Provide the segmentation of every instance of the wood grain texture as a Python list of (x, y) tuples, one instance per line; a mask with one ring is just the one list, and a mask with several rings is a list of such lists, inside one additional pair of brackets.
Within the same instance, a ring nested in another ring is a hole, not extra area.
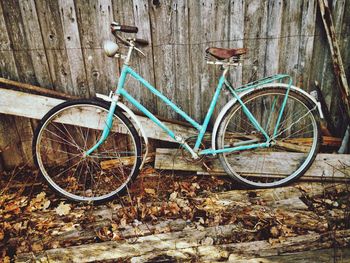
[[(37, 72), (35, 72), (35, 65), (42, 66), (42, 62), (45, 62), (45, 57), (43, 53), (39, 54), (35, 49), (32, 43), (31, 34), (24, 17), (22, 17), (20, 9), (26, 8), (25, 6), (26, 2), (22, 1), (1, 1), (4, 21), (4, 26), (6, 25), (7, 34), (4, 34), (4, 38), (11, 41), (10, 46), (13, 52), (5, 54), (9, 63), (9, 68), (13, 68), (12, 53), (17, 70), (10, 72), (9, 77), (25, 82), (31, 82), (43, 84), (50, 84), (45, 82), (47, 78), (44, 64), (43, 68), (37, 68)], [(21, 118), (19, 119), (12, 116), (6, 116), (0, 133), (3, 138), (2, 147), (8, 147), (6, 151), (1, 154), (6, 168), (12, 168), (17, 165), (26, 164), (33, 165), (30, 151), (32, 138), (31, 134), (32, 130), (30, 120)], [(27, 6), (28, 10), (27, 14), (31, 17), (32, 7)], [(27, 132), (22, 132), (23, 126)], [(40, 43), (40, 38), (36, 40)], [(38, 33), (40, 34), (40, 29)]]
[(88, 85), (86, 77), (86, 71), (82, 52), (81, 43), (80, 37), (78, 29), (77, 17), (75, 7), (73, 0), (58, 0), (58, 6), (60, 14), (60, 18), (63, 30), (63, 39), (65, 47), (67, 53), (68, 63), (70, 69), (71, 75), (72, 85), (70, 88), (70, 94), (77, 95), (83, 97), (89, 97), (91, 91), (88, 89)]
[(283, 1), (279, 1), (269, 0), (268, 3), (268, 11), (267, 16), (268, 14), (267, 25), (267, 37), (266, 35), (267, 41), (266, 50), (265, 75), (268, 76), (275, 74), (279, 72), (278, 67), (279, 63), (278, 63), (281, 52), (279, 46), (280, 39), (278, 38), (281, 34), (282, 20)]
[(284, 1), (283, 11), (282, 16), (282, 20), (281, 35), (285, 37), (280, 38), (280, 45), (279, 47), (281, 54), (279, 57), (279, 72), (285, 72), (291, 75), (294, 84), (297, 85), (300, 74), (298, 66), (299, 49), (300, 35), (300, 22), (302, 18), (301, 14), (302, 0), (296, 0), (294, 1)]
[[(181, 155), (180, 151), (176, 149), (168, 149), (158, 148), (156, 151), (155, 168), (165, 170), (177, 170), (198, 172), (208, 174), (225, 174), (223, 169), (219, 160), (215, 159), (211, 161), (207, 161), (206, 166), (210, 168), (209, 172), (206, 167), (201, 163), (187, 162)], [(349, 155), (318, 154), (312, 165), (301, 179), (310, 179), (310, 178), (322, 180), (323, 179), (344, 179), (348, 180), (350, 172), (350, 159)], [(268, 168), (267, 172), (278, 175), (281, 174), (288, 169), (288, 164), (287, 160), (290, 158), (297, 158), (298, 153), (275, 153), (270, 156), (266, 156), (264, 160)], [(240, 158), (244, 163), (239, 172), (245, 172), (254, 175), (254, 169), (260, 166), (256, 163), (256, 159), (241, 154)]]
[(257, 1), (251, 0), (249, 1), (245, 1), (244, 23), (244, 37), (245, 41), (244, 45), (248, 50), (248, 58), (245, 62), (245, 65), (243, 74), (243, 78), (246, 82), (255, 80), (264, 76), (266, 44), (267, 27), (267, 23), (268, 15), (267, 17), (268, 1)]
[[(35, 119), (40, 119), (51, 109), (55, 106), (65, 101), (64, 100), (21, 92), (12, 90), (2, 89), (0, 87), (0, 113), (17, 116)], [(149, 119), (145, 117), (139, 116), (139, 119), (144, 130), (149, 138), (161, 140), (166, 141), (174, 141), (162, 129), (157, 126)], [(196, 129), (169, 122), (163, 122), (172, 130), (177, 134), (181, 134), (185, 138), (193, 136), (196, 134)], [(90, 122), (89, 115), (90, 114), (86, 114), (85, 121)], [(20, 107), (12, 104), (15, 99)]]
[(315, 38), (315, 25), (317, 9), (317, 2), (314, 0), (310, 1), (308, 0), (304, 0), (302, 4), (301, 26), (300, 31), (301, 35), (299, 47), (298, 67), (300, 71), (301, 75), (298, 83), (302, 89), (309, 91), (313, 90), (312, 89), (312, 80), (309, 73), (311, 71), (312, 61), (312, 54), (314, 46)]
[[(203, 230), (185, 230), (176, 232), (139, 237), (136, 241), (130, 243), (130, 240), (114, 241), (83, 245), (72, 247), (46, 250), (44, 255), (21, 255), (16, 262), (39, 261), (47, 260), (51, 262), (81, 262), (122, 260), (123, 259), (130, 259), (134, 262), (153, 262), (156, 256), (167, 255), (172, 260), (182, 261), (194, 259), (201, 262), (216, 262), (229, 259), (229, 262), (246, 262), (247, 258), (274, 257), (300, 251), (311, 251), (319, 249), (328, 249), (333, 247), (334, 239), (337, 239), (337, 244), (340, 248), (345, 247), (350, 235), (350, 230), (345, 230), (328, 232), (321, 234), (313, 232), (303, 235), (292, 237), (285, 237), (283, 241), (271, 240), (276, 242), (272, 244), (266, 240), (253, 241), (240, 243), (214, 244), (214, 240), (227, 237), (235, 233), (248, 231), (239, 229), (234, 225), (224, 225), (215, 227), (208, 227)], [(209, 245), (205, 241), (207, 237), (212, 237)], [(267, 261), (247, 261), (249, 262), (273, 262), (268, 260)], [(281, 257), (278, 257), (276, 262), (281, 262)], [(296, 217), (294, 220), (298, 221)]]
[(49, 68), (53, 84), (53, 89), (69, 94), (74, 95), (78, 95), (71, 90), (73, 86), (71, 75), (70, 67), (68, 63), (68, 58), (67, 51), (65, 48), (63, 31), (60, 17), (59, 6), (57, 1), (52, 1), (38, 0), (36, 3), (37, 12), (41, 29), (41, 33), (43, 37), (44, 46), (48, 60)]
[[(176, 17), (175, 3), (172, 1), (161, 1), (159, 2), (154, 2), (150, 7), (150, 16), (152, 27), (152, 36), (153, 48), (154, 64), (158, 66), (154, 68), (155, 72), (155, 81), (159, 90), (172, 101), (175, 102), (176, 86), (175, 78), (176, 79), (175, 71), (176, 73), (175, 56), (175, 51), (173, 45), (177, 41), (174, 37), (174, 29)], [(168, 118), (178, 118), (176, 113), (168, 109), (162, 101), (158, 99), (157, 104), (158, 114), (162, 115)]]
[(112, 4), (111, 1), (76, 1), (75, 5), (79, 29), (79, 33), (82, 49), (83, 57), (89, 90), (90, 97), (96, 93), (109, 94), (110, 91), (114, 89), (117, 83), (118, 61), (105, 56), (103, 49), (103, 42), (108, 39), (113, 39), (110, 33), (109, 25), (113, 20)]
[(39, 22), (35, 4), (34, 0), (25, 0), (23, 1), (19, 1), (20, 12), (23, 20), (24, 35), (27, 39), (29, 54), (31, 58), (33, 66), (35, 76), (39, 85), (51, 89), (52, 87), (52, 79), (50, 74), (49, 69), (48, 63), (45, 51)]
[(4, 13), (0, 2), (0, 33), (1, 31), (0, 38), (0, 76), (5, 78), (18, 79), (18, 74), (13, 51), (10, 38), (9, 37), (6, 26), (4, 17)]

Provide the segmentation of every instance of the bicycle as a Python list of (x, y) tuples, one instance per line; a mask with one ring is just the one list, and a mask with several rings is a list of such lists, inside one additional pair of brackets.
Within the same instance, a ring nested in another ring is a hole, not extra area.
[[(250, 187), (261, 188), (283, 186), (302, 176), (315, 159), (320, 143), (319, 119), (323, 117), (320, 106), (316, 99), (303, 90), (292, 85), (291, 76), (284, 74), (279, 74), (268, 77), (234, 88), (226, 77), (228, 70), (241, 65), (246, 48), (228, 49), (211, 47), (206, 50), (207, 64), (221, 66), (222, 72), (208, 111), (202, 124), (197, 122), (139, 75), (129, 65), (134, 50), (143, 54), (140, 48), (149, 44), (147, 40), (121, 37), (118, 32), (137, 33), (137, 27), (121, 25), (113, 22), (110, 27), (116, 41), (105, 42), (104, 51), (108, 56), (121, 58), (124, 62), (116, 90), (111, 92), (109, 96), (97, 94), (98, 99), (85, 99), (68, 101), (56, 106), (44, 116), (36, 130), (33, 142), (33, 153), (36, 164), (41, 173), (52, 189), (69, 199), (79, 201), (104, 202), (124, 193), (138, 174), (149, 151), (142, 156), (141, 138), (143, 137), (147, 147), (148, 141), (142, 126), (133, 112), (119, 100), (122, 96), (161, 128), (176, 142), (191, 155), (194, 160), (204, 156), (218, 156), (225, 172), (238, 182)], [(194, 145), (190, 146), (186, 139), (175, 133), (129, 94), (124, 86), (127, 75), (137, 80), (197, 130), (198, 134)], [(211, 148), (202, 149), (202, 141), (220, 94), (224, 88), (233, 98), (224, 106), (215, 121), (211, 135)], [(127, 55), (120, 54), (118, 43), (128, 47)]]

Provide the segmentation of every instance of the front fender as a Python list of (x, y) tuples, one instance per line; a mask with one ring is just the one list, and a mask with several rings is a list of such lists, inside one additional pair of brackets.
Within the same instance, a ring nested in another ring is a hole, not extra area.
[(142, 136), (144, 140), (146, 147), (145, 151), (141, 165), (139, 169), (141, 170), (144, 164), (148, 154), (148, 144), (149, 146), (148, 138), (141, 124), (141, 123), (137, 117), (132, 111), (130, 108), (129, 108), (124, 104), (120, 102), (117, 102), (117, 106), (127, 113), (130, 119), (134, 122)]
[[(216, 138), (219, 126), (223, 118), (228, 110), (237, 102), (237, 98), (234, 98), (228, 102), (222, 109), (219, 114), (214, 124), (212, 135), (212, 149), (216, 150)], [(257, 90), (270, 87), (272, 88), (275, 87), (283, 87), (287, 89), (289, 86), (288, 84), (280, 83), (271, 83), (269, 84), (265, 84), (238, 94), (240, 98), (242, 98), (247, 95)], [(324, 119), (323, 118), (323, 113), (321, 109), (321, 105), (315, 98), (305, 91), (295, 86), (291, 85), (290, 88), (295, 91), (302, 94), (302, 95), (308, 99), (317, 106), (319, 112), (320, 118)]]

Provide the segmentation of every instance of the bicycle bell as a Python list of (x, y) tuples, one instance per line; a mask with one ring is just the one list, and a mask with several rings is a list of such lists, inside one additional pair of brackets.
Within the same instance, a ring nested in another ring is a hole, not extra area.
[(115, 42), (108, 40), (107, 39), (104, 43), (104, 46), (103, 46), (105, 54), (109, 57), (114, 57), (117, 53), (119, 49), (118, 43), (117, 45)]

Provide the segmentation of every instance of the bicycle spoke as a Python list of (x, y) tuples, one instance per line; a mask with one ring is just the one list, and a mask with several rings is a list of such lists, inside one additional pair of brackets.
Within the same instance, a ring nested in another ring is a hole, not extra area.
[[(74, 119), (77, 118), (77, 122), (81, 124), (85, 117), (90, 118), (95, 121), (94, 127), (104, 125), (105, 119), (108, 114), (108, 109), (98, 106), (93, 104), (69, 105), (65, 108), (59, 108), (58, 111), (53, 113), (43, 125), (37, 142), (39, 151), (37, 160), (41, 165), (41, 172), (55, 190), (72, 199), (81, 201), (86, 200), (105, 200), (125, 189), (133, 175), (138, 172), (137, 166), (141, 165), (140, 152), (141, 146), (135, 128), (133, 133), (130, 132), (131, 122), (127, 126), (128, 119), (124, 117), (124, 119), (116, 118), (113, 127), (118, 127), (115, 129), (111, 129), (110, 134), (103, 144), (88, 156), (84, 156), (84, 152), (94, 146), (101, 135), (101, 129), (94, 129), (90, 126), (74, 125)], [(102, 168), (104, 160), (112, 163), (112, 168)], [(57, 122), (57, 120), (65, 120), (66, 117), (71, 124), (68, 125)], [(84, 117), (79, 114), (91, 114)], [(99, 115), (91, 116), (97, 112)], [(116, 132), (122, 130), (123, 134)]]
[[(219, 154), (219, 157), (227, 173), (240, 182), (250, 186), (267, 187), (277, 186), (288, 182), (302, 173), (315, 155), (318, 132), (316, 122), (312, 113), (316, 107), (309, 108), (299, 99), (300, 95), (296, 95), (292, 92), (290, 92), (282, 114), (282, 118), (275, 136), (270, 139), (276, 140), (268, 147), (256, 148)], [(233, 105), (229, 114), (227, 114), (219, 129), (219, 133), (224, 135), (219, 136), (218, 145), (219, 149), (227, 147), (234, 147), (235, 143), (252, 140), (251, 136), (255, 137), (254, 143), (267, 141), (264, 137), (250, 122), (249, 118), (247, 118), (240, 105)], [(249, 111), (254, 112), (256, 120), (260, 121), (260, 126), (271, 136), (275, 129), (275, 125), (280, 112), (281, 105), (285, 98), (285, 92), (281, 89), (276, 89), (276, 91), (268, 92), (264, 90), (257, 91), (246, 98), (244, 102)], [(237, 135), (243, 132), (247, 137)], [(246, 145), (249, 146), (250, 142)]]

